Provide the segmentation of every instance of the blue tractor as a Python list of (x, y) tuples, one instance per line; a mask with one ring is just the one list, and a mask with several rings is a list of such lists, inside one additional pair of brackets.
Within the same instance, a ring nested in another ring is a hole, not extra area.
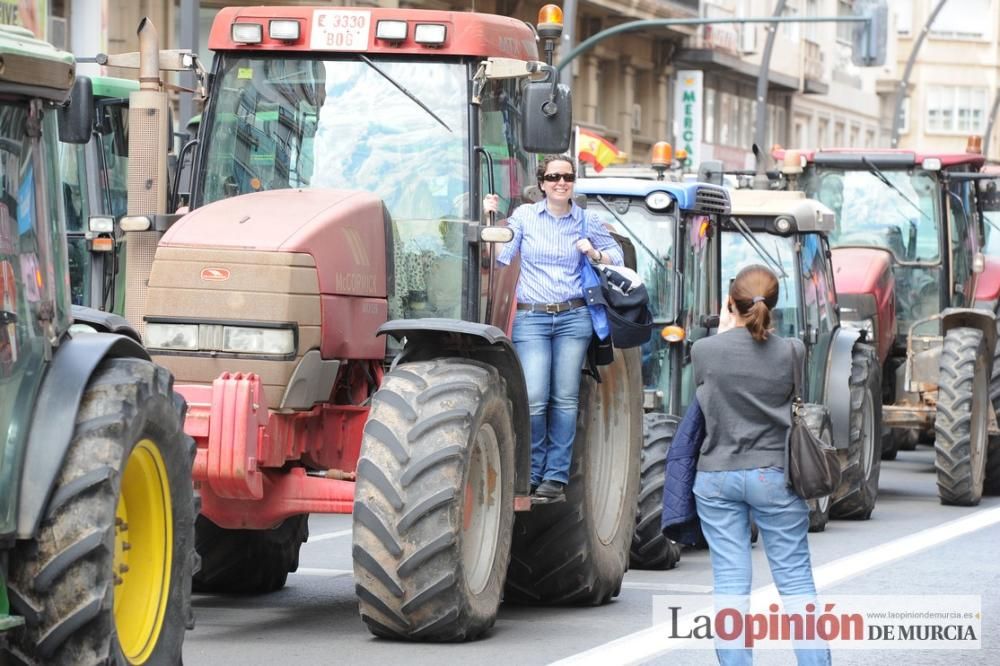
[(651, 339), (642, 347), (642, 376), (644, 388), (644, 442), (641, 461), (641, 483), (636, 512), (636, 527), (630, 552), (630, 567), (641, 569), (671, 569), (680, 559), (680, 547), (663, 537), (660, 528), (666, 455), (679, 422), (695, 391), (690, 364), (690, 346), (698, 339), (712, 333), (718, 322), (720, 260), (719, 227), (730, 212), (730, 197), (724, 188), (706, 183), (676, 183), (653, 178), (593, 177), (577, 181), (576, 194), (586, 197), (586, 206), (635, 247), (636, 268), (647, 288), (656, 326)]

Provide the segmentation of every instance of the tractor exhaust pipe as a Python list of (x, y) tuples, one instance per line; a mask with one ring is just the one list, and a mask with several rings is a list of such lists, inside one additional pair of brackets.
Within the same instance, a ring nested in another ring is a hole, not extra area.
[(147, 17), (143, 17), (138, 25), (137, 34), (139, 41), (140, 66), (139, 73), (139, 79), (140, 90), (148, 90), (159, 92), (161, 86), (159, 60), (159, 51), (158, 32), (153, 24)]
[[(169, 151), (168, 96), (162, 89), (160, 74), (160, 56), (157, 29), (147, 17), (140, 21), (137, 31), (140, 48), (139, 78), (140, 90), (130, 94), (129, 122), (128, 216), (152, 216), (166, 213), (167, 197), (167, 156)], [(144, 317), (149, 274), (161, 232), (152, 230), (125, 232), (126, 263), (125, 318), (142, 335), (144, 331)]]

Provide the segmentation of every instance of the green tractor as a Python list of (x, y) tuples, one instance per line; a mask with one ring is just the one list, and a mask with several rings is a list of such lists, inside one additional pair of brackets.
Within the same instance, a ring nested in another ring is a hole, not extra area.
[(79, 106), (85, 116), (90, 116), (91, 131), (85, 143), (60, 143), (60, 170), (62, 195), (66, 213), (66, 227), (72, 304), (122, 314), (124, 307), (124, 281), (117, 278), (123, 274), (124, 247), (114, 235), (114, 222), (127, 212), (128, 125), (129, 94), (138, 89), (138, 83), (130, 80), (103, 76), (77, 77), (71, 103)]
[(830, 518), (868, 520), (877, 500), (881, 455), (881, 371), (875, 348), (858, 328), (842, 325), (827, 234), (834, 229), (833, 211), (800, 192), (741, 189), (731, 191), (732, 215), (721, 225), (722, 284), (728, 284), (748, 264), (765, 264), (780, 277), (779, 302), (772, 312), (774, 329), (781, 337), (802, 339), (806, 348), (803, 400), (806, 404), (806, 421), (819, 437), (832, 443), (839, 452), (843, 482), (831, 496), (810, 501), (810, 531), (822, 531)]
[(173, 390), (172, 374), (153, 364), (135, 338), (87, 331), (107, 328), (107, 313), (70, 306), (64, 200), (59, 195), (58, 136), (69, 142), (89, 138), (89, 128), (75, 108), (63, 114), (60, 109), (75, 85), (74, 57), (36, 39), (24, 28), (0, 25), (0, 283), (3, 297), (0, 312), (0, 547), (0, 662), (46, 663), (180, 663), (185, 628), (191, 625), (190, 583), (195, 563), (193, 525), (196, 509), (190, 477), (195, 444), (183, 432), (185, 403)]

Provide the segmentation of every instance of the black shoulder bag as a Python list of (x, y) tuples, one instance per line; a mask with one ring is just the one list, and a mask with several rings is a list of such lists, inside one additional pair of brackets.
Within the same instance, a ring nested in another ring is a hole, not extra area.
[(801, 387), (803, 368), (803, 361), (799, 356), (797, 347), (790, 342), (794, 364), (793, 372), (794, 384), (791, 425), (788, 444), (786, 471), (786, 479), (796, 494), (805, 499), (815, 499), (832, 494), (840, 484), (841, 478), (840, 462), (835, 448), (830, 444), (820, 439), (808, 426), (805, 421)]

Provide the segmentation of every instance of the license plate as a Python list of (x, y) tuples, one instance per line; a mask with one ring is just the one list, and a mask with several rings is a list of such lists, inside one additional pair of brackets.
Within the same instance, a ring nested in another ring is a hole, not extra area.
[(370, 12), (361, 10), (314, 10), (310, 45), (311, 49), (337, 51), (364, 51), (368, 49), (370, 26)]

